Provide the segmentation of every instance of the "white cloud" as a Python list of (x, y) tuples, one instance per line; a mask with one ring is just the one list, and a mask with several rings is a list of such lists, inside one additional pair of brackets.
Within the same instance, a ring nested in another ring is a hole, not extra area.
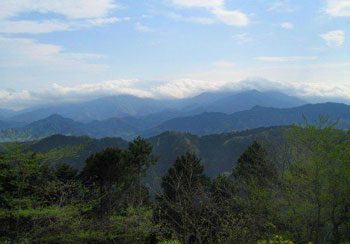
[(173, 3), (176, 5), (184, 7), (194, 7), (211, 8), (218, 8), (223, 6), (224, 4), (224, 0), (173, 0)]
[(171, 12), (172, 13), (168, 13), (167, 16), (174, 20), (189, 22), (202, 24), (207, 25), (213, 24), (217, 21), (215, 19), (211, 18), (202, 17), (192, 16), (188, 17), (184, 16)]
[(249, 23), (249, 19), (247, 15), (239, 11), (235, 10), (227, 10), (220, 8), (216, 8), (218, 9), (214, 9), (213, 12), (219, 20), (227, 25), (234, 26), (247, 26)]
[[(163, 97), (182, 98), (197, 95), (203, 92), (212, 91), (237, 91), (250, 89), (265, 90), (278, 90), (292, 95), (309, 96), (336, 97), (350, 99), (350, 87), (349, 83), (350, 71), (350, 63), (324, 63), (322, 64), (292, 65), (285, 65), (265, 67), (244, 70), (234, 69), (216, 69), (209, 72), (201, 72), (197, 74), (187, 74), (181, 78), (171, 79), (167, 82), (149, 84), (145, 81), (134, 79), (124, 79), (107, 81), (89, 84), (71, 85), (64, 85), (54, 84), (50, 89), (37, 89), (34, 91), (26, 90), (18, 91), (0, 90), (0, 107), (22, 108), (31, 105), (46, 104), (56, 104), (60, 102), (79, 101), (89, 100), (105, 96), (124, 94), (129, 94), (141, 97), (150, 97), (159, 98)], [(252, 77), (264, 77), (267, 79), (259, 78), (249, 78)], [(337, 84), (334, 80), (338, 80)]]
[(49, 0), (1, 0), (0, 5), (0, 18), (5, 18), (17, 16), (22, 13), (29, 13), (33, 12), (42, 13), (54, 13), (63, 15), (68, 18), (73, 19), (96, 18), (103, 17), (107, 15), (109, 11), (118, 7), (114, 2), (114, 0), (59, 0), (55, 1)]
[(294, 27), (295, 26), (291, 23), (287, 22), (282, 22), (284, 23), (280, 23), (280, 26), (285, 29), (293, 29)]
[(118, 23), (116, 22), (127, 21), (131, 18), (123, 18), (111, 17), (109, 18), (100, 18), (92, 19), (84, 21), (77, 21), (55, 20), (31, 21), (0, 21), (0, 33), (4, 33), (13, 34), (22, 33), (37, 34), (54, 32), (59, 31), (68, 31), (86, 28), (93, 26), (99, 26), (107, 24)]
[(266, 91), (277, 90), (284, 93), (291, 95), (303, 97), (313, 97), (334, 98), (338, 98), (349, 99), (350, 86), (346, 84), (332, 84), (324, 82), (311, 83), (289, 82), (274, 81), (265, 79), (257, 78), (251, 78), (241, 81), (232, 83), (227, 87), (233, 90), (243, 90), (256, 89), (260, 91)]
[(140, 32), (147, 33), (151, 33), (156, 31), (152, 28), (148, 26), (146, 26), (138, 22), (135, 25), (135, 29)]
[(193, 17), (188, 17), (184, 19), (186, 21), (196, 23), (207, 25), (214, 24), (215, 22), (215, 20), (211, 18), (199, 17), (191, 16)]
[(98, 18), (90, 20), (89, 19), (89, 23), (94, 24), (92, 25), (97, 25), (97, 26), (99, 25), (110, 24), (119, 22), (124, 21), (128, 21), (131, 19), (128, 17), (122, 18), (114, 17), (111, 17), (107, 18)]
[(213, 81), (190, 79), (177, 79), (159, 86), (152, 88), (152, 92), (154, 96), (179, 98), (183, 98), (199, 94), (205, 91), (216, 91), (221, 89), (228, 82), (222, 81)]
[(58, 104), (56, 103), (69, 102), (84, 101), (105, 96), (124, 94), (128, 94), (140, 97), (151, 97), (152, 93), (139, 89), (135, 88), (135, 86), (139, 81), (136, 79), (122, 79), (120, 80), (114, 80), (91, 84), (83, 84), (75, 86), (64, 86), (56, 84), (53, 84), (51, 88), (33, 91), (27, 90), (18, 91), (0, 90), (0, 106), (5, 107), (10, 107), (16, 109), (24, 108), (30, 106), (37, 105)]
[(333, 17), (350, 17), (350, 0), (327, 0), (326, 9), (326, 13)]
[(59, 31), (63, 31), (71, 29), (71, 24), (70, 24), (66, 22), (55, 20), (50, 20), (48, 21), (0, 21), (0, 32), (5, 33), (9, 33), (13, 34), (18, 33), (25, 33), (36, 34), (52, 32)]
[[(339, 90), (336, 91), (332, 88), (343, 87), (350, 83), (350, 63), (321, 63), (307, 62), (309, 63), (294, 65), (283, 65), (279, 64), (273, 65), (267, 65), (267, 64), (248, 67), (241, 67), (238, 63), (236, 69), (214, 69), (190, 74), (186, 74), (186, 78), (194, 80), (205, 80), (210, 83), (218, 81), (222, 84), (224, 84), (222, 90), (226, 90), (237, 86), (233, 85), (240, 81), (249, 79), (255, 81), (264, 78), (263, 80), (269, 80), (278, 81), (282, 84), (292, 84), (301, 89), (304, 87), (313, 87), (313, 89), (308, 90), (309, 95), (315, 95), (330, 96), (331, 92), (335, 96), (346, 98), (350, 98), (350, 89), (344, 90)], [(258, 83), (260, 87), (255, 86), (256, 89), (263, 89), (267, 85), (262, 81)], [(272, 89), (280, 89), (280, 86), (276, 85), (269, 87)], [(251, 79), (251, 77), (259, 77), (258, 78)], [(329, 90), (325, 89), (329, 86)]]
[(317, 58), (318, 57), (310, 56), (287, 56), (283, 57), (279, 56), (264, 56), (262, 57), (255, 57), (254, 59), (259, 61), (272, 62), (290, 62), (294, 61), (311, 60), (316, 60)]
[[(115, 23), (119, 21), (126, 20), (126, 18), (108, 17), (109, 13), (114, 9), (118, 7), (114, 2), (114, 0), (61, 0), (57, 1), (45, 0), (0, 0), (0, 32), (5, 33), (26, 33), (35, 34), (72, 30), (107, 24)], [(52, 13), (62, 15), (63, 18), (53, 18), (47, 17), (41, 20), (24, 19), (14, 20), (11, 18), (16, 17), (22, 17), (22, 15), (29, 13), (39, 13), (43, 14)]]
[(218, 62), (214, 62), (213, 65), (214, 66), (220, 68), (232, 68), (236, 66), (236, 64), (231, 62), (223, 61), (216, 61)]
[[(249, 20), (248, 16), (244, 13), (238, 10), (228, 10), (224, 8), (224, 0), (172, 0), (174, 5), (190, 8), (196, 7), (201, 8), (206, 8), (215, 16), (217, 20), (227, 25), (234, 26), (246, 26), (249, 24)], [(186, 19), (189, 20), (192, 18), (192, 22), (197, 22), (203, 24), (211, 24), (215, 22), (207, 18), (190, 17)]]
[[(140, 81), (137, 79), (121, 79), (119, 80), (115, 80), (102, 82), (91, 84), (83, 84), (75, 86), (63, 86), (56, 84), (54, 84), (51, 90), (53, 95), (64, 98), (70, 98), (70, 99), (78, 97), (85, 98), (88, 96), (98, 97), (99, 96), (113, 95), (122, 94), (127, 94), (134, 95), (140, 97), (150, 97), (153, 95), (149, 92), (135, 87)], [(48, 92), (45, 91), (41, 93)]]
[(289, 0), (272, 0), (268, 8), (268, 11), (279, 12), (291, 12), (295, 11), (295, 8), (291, 6), (291, 4)]
[(102, 71), (106, 69), (107, 65), (91, 63), (88, 61), (102, 58), (103, 56), (94, 54), (78, 53), (66, 53), (61, 46), (48, 44), (39, 43), (32, 39), (20, 38), (12, 38), (0, 37), (0, 70), (3, 68), (27, 68), (25, 69), (34, 68), (40, 70), (50, 69), (65, 70), (75, 70)]
[(234, 40), (236, 40), (238, 43), (242, 44), (250, 42), (254, 41), (253, 40), (253, 38), (247, 33), (240, 33), (242, 34), (237, 34), (233, 36)]
[(345, 32), (341, 30), (336, 30), (334, 31), (330, 31), (327, 33), (321, 35), (321, 36), (326, 42), (327, 46), (334, 48), (341, 47), (345, 41)]

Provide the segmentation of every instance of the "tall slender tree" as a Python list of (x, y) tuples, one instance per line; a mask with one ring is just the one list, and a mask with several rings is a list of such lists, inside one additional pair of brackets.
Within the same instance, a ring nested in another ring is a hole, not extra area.
[(205, 227), (206, 217), (203, 213), (203, 205), (206, 199), (206, 192), (208, 188), (209, 179), (204, 174), (204, 169), (199, 158), (194, 153), (187, 153), (184, 155), (177, 158), (173, 166), (163, 178), (162, 183), (163, 193), (160, 197), (160, 206), (161, 204), (160, 215), (161, 223), (177, 236), (184, 244), (203, 243), (208, 235), (207, 230)]
[(148, 169), (157, 162), (157, 158), (153, 154), (153, 150), (152, 145), (148, 143), (143, 139), (141, 137), (137, 137), (134, 141), (130, 142), (128, 148), (126, 152), (126, 160), (131, 167), (131, 169), (135, 171), (135, 184), (133, 194), (132, 204), (138, 207), (142, 206), (145, 201), (145, 193), (146, 191), (143, 186), (143, 179), (146, 175)]

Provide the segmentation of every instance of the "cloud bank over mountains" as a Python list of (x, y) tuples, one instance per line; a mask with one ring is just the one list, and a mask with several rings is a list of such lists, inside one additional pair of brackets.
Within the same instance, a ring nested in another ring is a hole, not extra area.
[(18, 109), (26, 108), (31, 106), (57, 104), (61, 103), (86, 101), (102, 97), (126, 94), (141, 97), (161, 99), (178, 99), (195, 96), (205, 92), (225, 92), (229, 91), (236, 92), (255, 89), (261, 91), (279, 91), (290, 95), (302, 97), (317, 97), (321, 98), (350, 100), (350, 85), (334, 85), (314, 83), (315, 84), (309, 84), (278, 82), (255, 78), (237, 82), (217, 81), (213, 82), (201, 80), (185, 79), (181, 79), (168, 82), (156, 83), (148, 88), (140, 89), (145, 82), (137, 79), (123, 79), (90, 84), (83, 84), (75, 86), (62, 86), (54, 83), (50, 89), (44, 89), (36, 91), (24, 90), (20, 91), (8, 90), (0, 90), (0, 107)]

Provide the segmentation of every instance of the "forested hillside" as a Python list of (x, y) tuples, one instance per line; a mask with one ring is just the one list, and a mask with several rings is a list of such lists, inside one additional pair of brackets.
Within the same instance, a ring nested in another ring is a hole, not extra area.
[[(270, 128), (201, 137), (188, 134), (168, 132), (148, 140), (138, 138), (128, 143), (121, 139), (107, 138), (99, 140), (83, 137), (53, 136), (36, 142), (22, 143), (4, 143), (0, 155), (0, 243), (38, 243), (63, 244), (67, 243), (182, 244), (282, 244), (305, 243), (324, 244), (331, 243), (338, 244), (350, 242), (350, 227), (349, 207), (350, 201), (350, 139), (348, 131), (336, 129), (333, 124), (323, 123), (319, 126), (294, 126), (287, 128)], [(157, 189), (148, 179), (153, 172), (161, 173)]]
[[(193, 152), (198, 154), (201, 158), (207, 174), (211, 177), (214, 177), (221, 173), (230, 171), (240, 154), (255, 140), (259, 141), (268, 148), (276, 148), (280, 142), (284, 141), (283, 134), (286, 128), (280, 127), (275, 127), (271, 128), (263, 128), (252, 130), (222, 134), (205, 136), (199, 136), (178, 132), (167, 132), (145, 140), (153, 146), (153, 152), (158, 158), (159, 163), (151, 168), (149, 173), (159, 178), (164, 175), (175, 159), (179, 156), (187, 152)], [(55, 135), (35, 142), (24, 143), (29, 150), (38, 153), (45, 153), (54, 157), (52, 163), (68, 163), (80, 169), (84, 167), (85, 161), (90, 154), (98, 152), (109, 147), (118, 147), (124, 149), (128, 146), (128, 142), (119, 138), (111, 138), (95, 139), (87, 137), (80, 137)]]

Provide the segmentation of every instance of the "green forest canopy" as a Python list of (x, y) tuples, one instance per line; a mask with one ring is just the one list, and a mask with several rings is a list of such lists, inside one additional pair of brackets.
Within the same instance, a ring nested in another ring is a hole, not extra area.
[[(236, 162), (231, 161), (231, 171), (208, 178), (202, 160), (192, 148), (177, 157), (161, 179), (161, 191), (146, 187), (144, 180), (150, 168), (158, 164), (151, 143), (139, 138), (122, 147), (110, 147), (91, 154), (81, 169), (77, 169), (70, 164), (66, 164), (57, 160), (55, 164), (49, 163), (57, 157), (64, 158), (67, 152), (58, 150), (54, 152), (50, 150), (45, 153), (34, 153), (28, 149), (28, 145), (16, 144), (6, 144), (6, 149), (0, 156), (0, 242), (5, 243), (169, 243), (195, 244), (228, 243), (310, 243), (320, 244), (333, 243), (337, 244), (350, 242), (350, 139), (348, 131), (335, 129), (331, 124), (320, 126), (294, 126), (285, 130), (283, 144), (274, 152), (272, 143), (262, 145), (259, 140), (250, 142)], [(73, 160), (75, 152), (80, 150), (72, 148), (69, 154)]]

